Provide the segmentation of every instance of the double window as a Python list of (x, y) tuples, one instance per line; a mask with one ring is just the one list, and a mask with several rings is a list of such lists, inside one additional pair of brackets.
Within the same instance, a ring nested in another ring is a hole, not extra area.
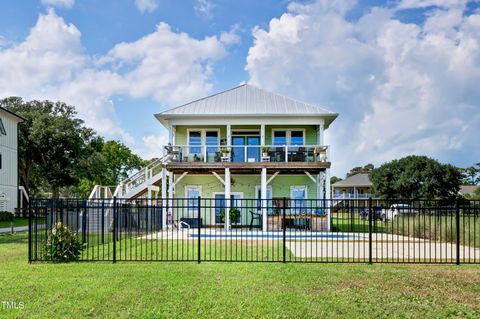
[(290, 129), (282, 130), (273, 130), (273, 144), (276, 145), (304, 145), (305, 143), (305, 131), (301, 129)]
[[(188, 134), (189, 154), (202, 154), (202, 145), (207, 145), (207, 153), (212, 153), (216, 152), (218, 147), (215, 147), (220, 144), (219, 139), (219, 131), (217, 130), (197, 129), (199, 130), (189, 130)], [(213, 147), (208, 147), (210, 145)]]

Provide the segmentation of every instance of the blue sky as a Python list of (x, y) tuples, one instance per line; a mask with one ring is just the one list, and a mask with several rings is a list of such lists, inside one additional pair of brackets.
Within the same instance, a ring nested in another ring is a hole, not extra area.
[(328, 141), (332, 146), (334, 159), (333, 174), (342, 175), (351, 167), (372, 162), (376, 164), (410, 154), (423, 154), (462, 166), (478, 162), (480, 157), (478, 138), (480, 131), (479, 93), (475, 84), (480, 81), (480, 5), (478, 1), (443, 0), (356, 1), (352, 0), (282, 1), (267, 0), (257, 1), (202, 0), (182, 1), (160, 0), (35, 0), (23, 1), (5, 0), (0, 3), (0, 65), (4, 71), (0, 73), (0, 96), (18, 95), (28, 99), (60, 99), (77, 106), (80, 116), (101, 134), (124, 142), (145, 157), (159, 155), (161, 146), (166, 140), (165, 131), (151, 115), (166, 108), (247, 82), (339, 112), (340, 116), (328, 132)]

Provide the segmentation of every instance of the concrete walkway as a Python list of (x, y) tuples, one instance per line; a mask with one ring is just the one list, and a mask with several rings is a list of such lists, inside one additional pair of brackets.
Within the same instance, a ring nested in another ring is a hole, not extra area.
[[(17, 226), (19, 227), (14, 227), (14, 232), (28, 231), (28, 226)], [(0, 233), (10, 233), (11, 231), (11, 227), (8, 227), (4, 228), (0, 228)]]

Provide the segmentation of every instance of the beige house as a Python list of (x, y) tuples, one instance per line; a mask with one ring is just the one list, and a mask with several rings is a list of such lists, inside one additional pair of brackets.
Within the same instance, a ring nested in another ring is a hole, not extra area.
[(347, 199), (364, 198), (373, 197), (372, 193), (372, 189), (373, 185), (370, 180), (368, 174), (364, 174), (360, 173), (349, 177), (345, 179), (335, 183), (332, 186), (332, 198), (337, 199)]

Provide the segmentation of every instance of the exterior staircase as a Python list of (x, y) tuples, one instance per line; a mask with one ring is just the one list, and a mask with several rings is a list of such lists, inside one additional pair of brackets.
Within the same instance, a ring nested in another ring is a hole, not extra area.
[[(145, 167), (122, 181), (116, 186), (111, 186), (95, 185), (87, 200), (87, 205), (85, 211), (81, 214), (86, 214), (86, 217), (81, 219), (87, 223), (81, 226), (90, 233), (97, 233), (102, 231), (107, 232), (112, 230), (113, 216), (113, 209), (114, 197), (121, 201), (144, 197), (147, 196), (149, 187), (156, 185), (162, 178), (162, 167), (168, 161), (167, 156), (154, 160)], [(102, 215), (106, 217), (102, 220)]]

